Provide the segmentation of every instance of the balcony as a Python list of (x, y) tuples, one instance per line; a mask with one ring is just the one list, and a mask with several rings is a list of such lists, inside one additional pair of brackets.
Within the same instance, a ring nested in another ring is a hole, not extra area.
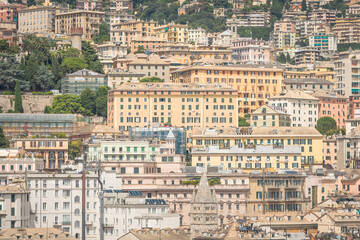
[(63, 220), (62, 225), (71, 225), (71, 221), (64, 221)]
[(114, 224), (105, 223), (104, 226), (104, 228), (114, 228)]
[(92, 226), (93, 224), (93, 222), (88, 221), (84, 224), (87, 226)]
[(6, 211), (4, 210), (0, 210), (0, 216), (6, 215)]

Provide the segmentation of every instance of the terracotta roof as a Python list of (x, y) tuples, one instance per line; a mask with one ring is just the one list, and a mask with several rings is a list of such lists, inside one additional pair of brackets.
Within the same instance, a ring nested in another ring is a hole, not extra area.
[(269, 100), (280, 99), (296, 99), (311, 100), (318, 101), (320, 100), (302, 91), (296, 90), (290, 90), (285, 93), (280, 94), (273, 97), (269, 98)]
[(31, 239), (40, 239), (41, 234), (42, 235), (44, 239), (48, 239), (67, 240), (75, 240), (77, 239), (64, 232), (58, 229), (52, 228), (9, 228), (11, 229), (7, 229), (0, 232), (0, 239), (12, 240), (12, 239), (16, 240), (18, 236), (20, 237), (25, 235), (30, 236), (31, 236)]

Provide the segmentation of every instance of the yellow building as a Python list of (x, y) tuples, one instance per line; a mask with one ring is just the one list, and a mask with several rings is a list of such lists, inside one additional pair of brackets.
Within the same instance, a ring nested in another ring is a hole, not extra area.
[(197, 148), (193, 147), (191, 152), (192, 158), (192, 166), (202, 167), (207, 166), (221, 166), (224, 170), (241, 169), (246, 173), (256, 170), (276, 170), (285, 168), (290, 170), (299, 169), (301, 166), (301, 147), (288, 145), (284, 146), (275, 146), (255, 145), (251, 144), (245, 145), (242, 144), (234, 146), (210, 146)]
[(265, 145), (284, 146), (288, 145), (301, 147), (301, 168), (306, 168), (313, 164), (318, 165), (322, 165), (322, 142), (323, 136), (313, 127), (255, 127), (251, 128), (221, 128), (217, 129), (195, 128), (192, 133), (193, 148), (196, 148), (213, 145), (226, 146), (233, 146), (241, 143), (249, 145)]
[(226, 66), (214, 65), (191, 66), (171, 72), (171, 81), (181, 83), (219, 83), (228, 84), (238, 91), (238, 106), (239, 104), (238, 114), (242, 116), (255, 110), (269, 101), (266, 99), (281, 93), (283, 89), (283, 69), (271, 64), (256, 65), (246, 64), (239, 65), (230, 65)]
[(154, 28), (158, 26), (158, 23), (154, 21), (130, 20), (132, 21), (128, 21), (115, 24), (111, 25), (111, 29), (126, 30), (131, 31), (135, 31), (141, 33), (137, 36), (140, 37), (155, 36), (154, 29)]
[[(108, 100), (108, 126), (121, 131), (129, 130), (130, 128), (169, 124), (179, 127), (185, 127), (188, 131), (189, 137), (193, 127), (233, 127), (237, 126), (237, 107), (236, 96), (237, 92), (229, 86), (220, 84), (188, 84), (166, 83), (124, 83), (116, 89), (109, 91)], [(191, 143), (191, 139), (188, 139), (188, 143)]]
[(187, 25), (175, 24), (168, 24), (157, 27), (155, 27), (154, 30), (155, 36), (161, 39), (171, 42), (180, 42), (187, 43), (188, 41), (188, 27)]
[(291, 65), (287, 65), (285, 68), (284, 74), (284, 78), (319, 78), (327, 80), (333, 82), (335, 82), (335, 73), (333, 64), (320, 64), (316, 63), (315, 65), (315, 69), (308, 69), (308, 68), (307, 64)]
[(253, 126), (264, 126), (281, 127), (285, 126), (286, 127), (290, 127), (291, 125), (291, 121), (290, 114), (286, 113), (284, 109), (277, 107), (271, 107), (267, 105), (263, 105), (252, 113), (250, 115), (250, 125)]

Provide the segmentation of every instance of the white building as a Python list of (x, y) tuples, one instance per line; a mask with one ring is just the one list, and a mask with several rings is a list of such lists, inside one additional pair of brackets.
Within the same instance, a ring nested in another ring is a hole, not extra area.
[(269, 98), (269, 106), (276, 107), (282, 107), (285, 111), (287, 113), (291, 115), (291, 123), (293, 127), (315, 127), (316, 123), (318, 119), (318, 107), (319, 99), (316, 98), (302, 91), (296, 90), (290, 90), (285, 93)]
[(189, 38), (188, 41), (194, 43), (201, 45), (208, 45), (208, 39), (207, 35), (206, 30), (205, 30), (201, 28), (196, 28), (198, 29), (190, 29), (188, 30), (188, 34)]
[(337, 51), (337, 39), (335, 35), (324, 33), (326, 32), (319, 32), (317, 33), (313, 33), (309, 38), (309, 47), (317, 49), (322, 52)]
[(116, 240), (123, 235), (127, 233), (132, 229), (151, 228), (163, 229), (168, 228), (176, 228), (180, 226), (180, 218), (178, 213), (169, 213), (169, 205), (162, 199), (146, 199), (140, 191), (130, 191), (126, 194), (120, 190), (108, 190), (104, 192), (105, 215), (104, 216), (104, 234), (107, 240)]
[(111, 58), (119, 57), (121, 58), (126, 56), (127, 54), (127, 47), (125, 46), (121, 46), (117, 44), (113, 43), (109, 43), (100, 44), (96, 45), (96, 49), (98, 53), (99, 56), (105, 58)]

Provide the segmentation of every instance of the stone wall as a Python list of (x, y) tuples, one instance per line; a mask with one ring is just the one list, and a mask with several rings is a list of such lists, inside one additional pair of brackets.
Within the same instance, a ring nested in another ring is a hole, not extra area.
[[(24, 113), (43, 113), (44, 110), (46, 106), (48, 106), (52, 105), (52, 103), (55, 97), (54, 95), (22, 95), (22, 102), (24, 110)], [(15, 95), (0, 95), (0, 105), (3, 109), (3, 113), (6, 113), (9, 109), (14, 110), (15, 99)]]

